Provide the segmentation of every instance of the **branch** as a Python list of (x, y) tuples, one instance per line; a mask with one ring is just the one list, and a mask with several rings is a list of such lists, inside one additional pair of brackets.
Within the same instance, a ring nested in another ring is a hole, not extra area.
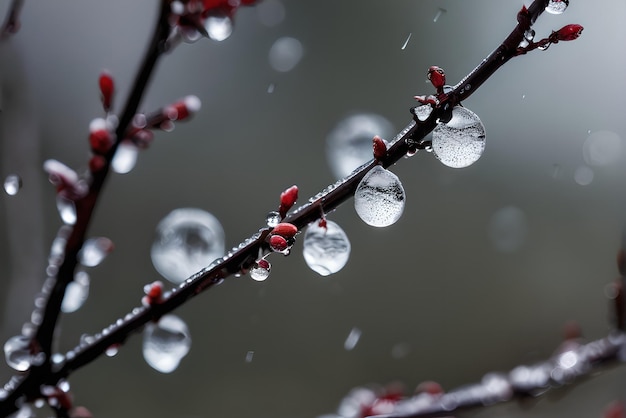
[(12, 0), (9, 10), (6, 16), (0, 32), (0, 40), (3, 40), (7, 38), (18, 31), (20, 27), (19, 16), (24, 0)]

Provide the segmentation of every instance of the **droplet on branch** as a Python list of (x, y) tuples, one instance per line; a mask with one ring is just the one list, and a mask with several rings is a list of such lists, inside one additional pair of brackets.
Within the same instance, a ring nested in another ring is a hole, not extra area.
[(439, 123), (432, 133), (432, 143), (433, 153), (444, 165), (454, 168), (462, 168), (467, 167), (474, 163), (480, 158), (484, 151), (485, 147), (485, 128), (477, 115), (465, 107), (455, 106), (452, 111), (452, 117), (450, 121), (446, 123)]
[(348, 262), (351, 250), (351, 244), (346, 234), (340, 226), (334, 222), (326, 219), (324, 226), (320, 226), (318, 222), (313, 222), (308, 226), (304, 236), (302, 247), (305, 261), (312, 270), (323, 276), (327, 276), (335, 273), (341, 270)]
[(144, 358), (149, 365), (156, 370), (162, 373), (171, 373), (177, 368), (181, 361), (189, 352), (191, 345), (191, 339), (188, 327), (183, 320), (174, 315), (169, 314), (161, 317), (157, 323), (150, 323), (146, 325), (143, 336), (143, 352)]
[(404, 209), (406, 198), (403, 187), (398, 177), (391, 172), (377, 165), (368, 172), (363, 178), (357, 187), (354, 198), (355, 209), (360, 218), (369, 225), (377, 227), (383, 227), (391, 225), (397, 221), (401, 216)]

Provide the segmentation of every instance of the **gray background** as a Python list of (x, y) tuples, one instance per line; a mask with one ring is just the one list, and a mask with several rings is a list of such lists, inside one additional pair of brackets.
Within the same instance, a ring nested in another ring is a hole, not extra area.
[[(191, 327), (193, 349), (172, 375), (160, 375), (142, 361), (140, 336), (132, 337), (116, 357), (100, 359), (71, 377), (76, 402), (87, 406), (99, 417), (313, 417), (333, 411), (352, 386), (401, 380), (409, 388), (432, 378), (448, 389), (477, 380), (487, 371), (505, 370), (549, 356), (560, 341), (562, 325), (571, 319), (580, 322), (585, 338), (601, 338), (610, 327), (606, 285), (616, 276), (615, 257), (624, 223), (624, 189), (626, 170), (625, 84), (626, 4), (622, 0), (573, 1), (564, 16), (543, 15), (535, 27), (539, 38), (570, 22), (586, 27), (581, 39), (515, 59), (494, 75), (465, 105), (480, 116), (487, 129), (487, 149), (478, 163), (464, 170), (449, 169), (425, 152), (392, 167), (407, 191), (407, 209), (398, 224), (379, 230), (361, 223), (349, 202), (330, 216), (346, 230), (353, 247), (349, 264), (338, 274), (324, 278), (306, 268), (297, 243), (291, 257), (272, 256), (272, 276), (261, 284), (242, 276), (207, 292), (177, 311)], [(64, 316), (58, 349), (72, 349), (82, 333), (95, 333), (139, 304), (143, 285), (159, 278), (148, 257), (156, 223), (171, 210), (186, 206), (205, 208), (222, 221), (230, 248), (262, 226), (266, 212), (275, 208), (280, 191), (297, 183), (302, 202), (334, 180), (325, 157), (325, 137), (340, 120), (354, 112), (375, 112), (389, 119), (398, 131), (409, 121), (413, 95), (433, 91), (424, 74), (430, 65), (442, 66), (453, 84), (480, 62), (512, 30), (521, 2), (488, 0), (284, 1), (285, 19), (274, 27), (261, 24), (255, 7), (239, 11), (233, 36), (221, 43), (207, 40), (179, 47), (161, 61), (141, 108), (147, 112), (190, 93), (200, 97), (204, 106), (192, 122), (178, 124), (174, 133), (160, 133), (131, 173), (110, 177), (89, 232), (110, 237), (117, 249), (100, 267), (90, 270), (92, 296), (80, 312)], [(98, 74), (105, 67), (115, 75), (119, 109), (137, 68), (156, 13), (155, 1), (26, 1), (21, 32), (0, 46), (2, 175), (20, 173), (25, 185), (17, 196), (0, 195), (1, 339), (15, 335), (31, 312), (33, 294), (44, 277), (45, 254), (60, 222), (54, 206), (54, 191), (40, 167), (44, 159), (55, 158), (81, 171), (88, 161), (88, 121), (101, 115), (97, 87)], [(474, 416), (599, 416), (609, 402), (623, 396), (624, 370), (617, 370), (537, 402), (493, 408)], [(611, 165), (593, 166), (594, 180), (584, 187), (575, 181), (576, 170), (585, 164), (582, 147), (590, 132), (611, 131), (620, 136)], [(514, 252), (500, 252), (489, 238), (489, 225), (499, 208), (518, 207), (525, 215), (525, 239)], [(276, 72), (268, 62), (268, 49), (282, 35), (299, 39), (305, 56), (291, 72)], [(342, 346), (353, 326), (363, 332), (352, 352)], [(5, 381), (11, 372), (3, 366), (0, 376)], [(245, 361), (247, 351), (255, 351), (252, 362)], [(434, 23), (439, 7), (447, 10)]]

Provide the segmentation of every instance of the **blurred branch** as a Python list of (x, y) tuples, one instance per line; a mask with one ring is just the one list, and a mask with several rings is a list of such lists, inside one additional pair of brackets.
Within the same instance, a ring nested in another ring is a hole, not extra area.
[(17, 32), (20, 28), (19, 15), (24, 2), (24, 0), (12, 0), (9, 10), (5, 18), (0, 34), (0, 40), (6, 39), (11, 35)]

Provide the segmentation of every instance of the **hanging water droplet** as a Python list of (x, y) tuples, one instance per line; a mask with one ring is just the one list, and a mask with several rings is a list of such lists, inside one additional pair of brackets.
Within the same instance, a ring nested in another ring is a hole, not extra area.
[(85, 241), (78, 255), (78, 260), (83, 266), (92, 267), (99, 265), (114, 248), (113, 242), (109, 238), (103, 237), (99, 237), (95, 238), (91, 238)]
[(377, 165), (368, 172), (363, 178), (357, 187), (354, 198), (354, 204), (357, 213), (362, 220), (369, 225), (377, 227), (383, 227), (391, 225), (397, 221), (401, 216), (404, 209), (406, 198), (403, 187), (398, 177), (391, 172)]
[(4, 345), (4, 352), (7, 365), (17, 371), (23, 372), (28, 370), (31, 366), (33, 359), (30, 347), (31, 339), (21, 335), (17, 335), (8, 339)]
[(377, 135), (383, 138), (388, 138), (393, 136), (394, 127), (387, 119), (380, 115), (371, 113), (359, 113), (347, 117), (340, 121), (327, 135), (326, 154), (332, 172), (337, 179), (345, 177), (364, 163), (372, 159), (372, 138)]
[(71, 225), (75, 224), (77, 215), (75, 205), (73, 201), (59, 194), (58, 194), (56, 198), (56, 202), (57, 208), (62, 221), (67, 225)]
[(135, 167), (138, 155), (139, 150), (131, 141), (125, 140), (120, 143), (111, 162), (111, 166), (114, 172), (121, 174), (125, 174), (128, 173)]
[(433, 130), (432, 137), (433, 154), (446, 166), (454, 168), (463, 168), (472, 164), (478, 160), (483, 153), (485, 148), (485, 128), (477, 115), (465, 107), (455, 106), (452, 112), (452, 119), (447, 123), (441, 123)]
[(344, 349), (348, 351), (350, 351), (354, 349), (359, 341), (361, 336), (361, 331), (359, 328), (353, 327), (351, 330), (344, 343)]
[(548, 13), (555, 14), (561, 14), (565, 11), (569, 4), (569, 0), (549, 0), (547, 5), (545, 9)]
[(418, 120), (423, 121), (427, 120), (430, 115), (431, 114), (433, 109), (431, 105), (429, 104), (425, 104), (414, 108), (414, 113), (418, 119)]
[(119, 351), (120, 346), (118, 344), (114, 344), (110, 346), (105, 350), (105, 355), (109, 357), (113, 357), (117, 355)]
[(269, 61), (272, 68), (277, 71), (282, 72), (288, 72), (295, 68), (302, 58), (304, 53), (303, 47), (300, 41), (291, 37), (283, 37), (276, 40), (270, 49), (269, 54)]
[(69, 313), (74, 312), (81, 308), (87, 299), (89, 294), (90, 280), (89, 276), (85, 271), (80, 271), (76, 273), (73, 281), (69, 283), (66, 289), (61, 308), (62, 312)]
[(204, 24), (210, 39), (217, 41), (222, 41), (228, 38), (232, 34), (233, 30), (233, 23), (231, 18), (227, 16), (209, 16), (206, 20)]
[(532, 29), (527, 29), (524, 34), (524, 38), (528, 41), (533, 41), (535, 36), (535, 31)]
[(156, 370), (162, 373), (171, 373), (177, 368), (181, 360), (186, 356), (190, 349), (191, 345), (191, 337), (187, 326), (183, 320), (176, 316), (168, 314), (161, 317), (157, 323), (150, 323), (146, 325), (143, 335), (143, 356), (147, 363)]
[(20, 176), (16, 174), (10, 174), (5, 178), (4, 185), (4, 190), (8, 195), (13, 196), (18, 193), (22, 186), (22, 181)]
[(267, 214), (266, 218), (266, 222), (267, 226), (272, 228), (279, 224), (281, 220), (281, 217), (278, 211), (272, 211)]
[(156, 228), (156, 235), (151, 250), (151, 257), (153, 265), (160, 274), (168, 280), (176, 284), (182, 283), (185, 279), (208, 265), (215, 259), (223, 256), (225, 251), (225, 240), (223, 228), (217, 219), (211, 214), (203, 210), (194, 208), (179, 208), (170, 213), (160, 221)]
[(350, 255), (351, 247), (350, 241), (342, 228), (333, 221), (327, 220), (325, 228), (319, 226), (317, 222), (311, 223), (307, 228), (303, 241), (303, 255), (306, 263), (312, 270), (323, 276), (327, 276), (335, 273), (341, 270), (347, 263)]
[(250, 270), (250, 277), (257, 281), (263, 281), (268, 278), (270, 273), (271, 265), (268, 261), (264, 259), (259, 259), (255, 264)]

